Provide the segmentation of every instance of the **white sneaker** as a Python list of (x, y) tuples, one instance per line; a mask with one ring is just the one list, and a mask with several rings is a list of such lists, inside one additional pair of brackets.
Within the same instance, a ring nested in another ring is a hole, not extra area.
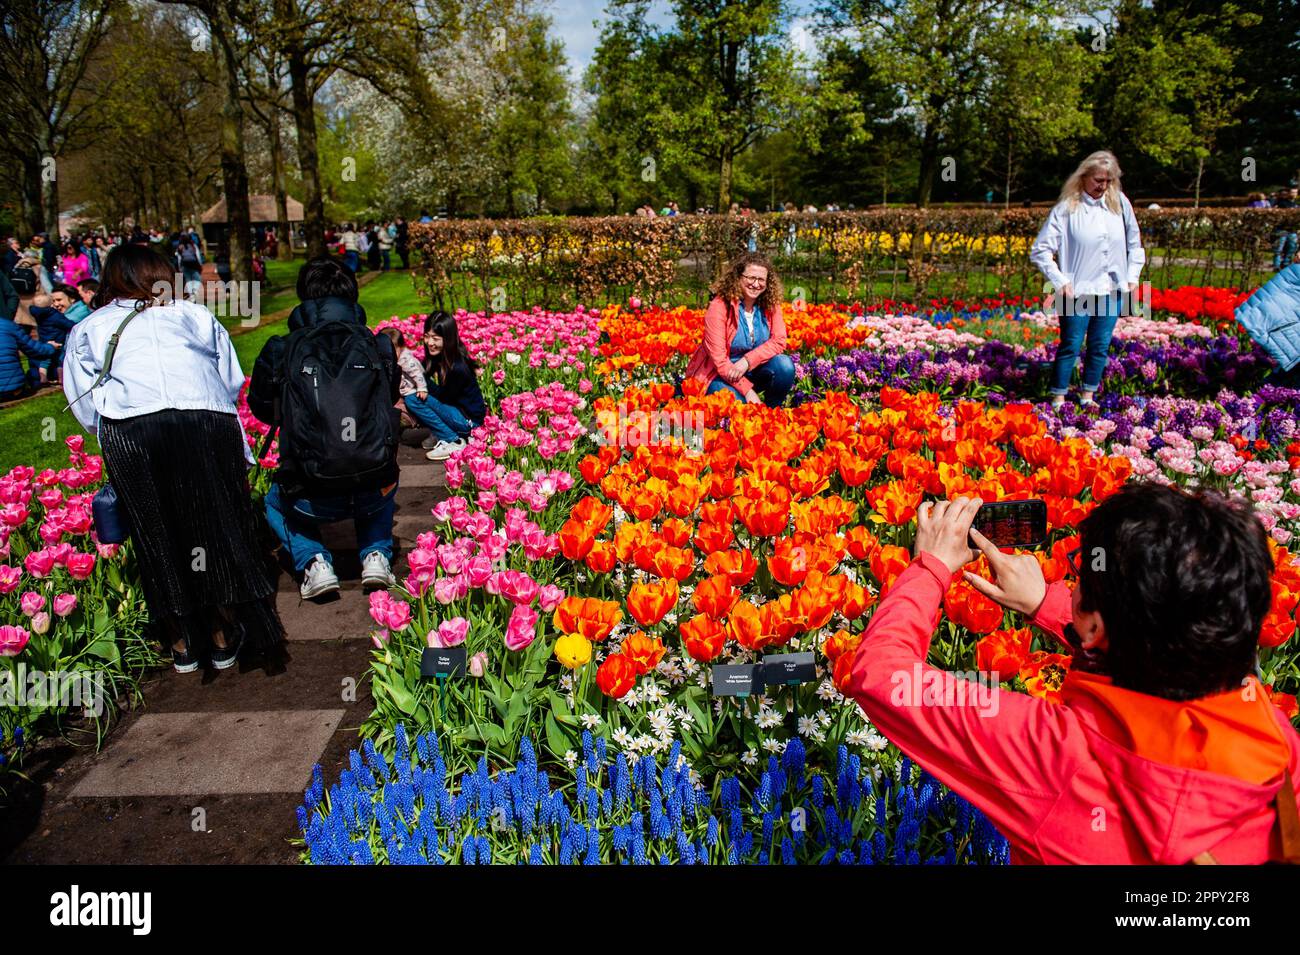
[(430, 450), (426, 453), (426, 459), (434, 461), (445, 460), (457, 452), (467, 447), (467, 443), (463, 438), (453, 442), (440, 441)]
[(302, 598), (307, 599), (315, 597), (331, 591), (339, 591), (339, 581), (331, 564), (318, 554), (311, 564), (306, 568), (300, 588)]
[(389, 560), (378, 552), (370, 552), (364, 559), (362, 569), (362, 581), (363, 587), (377, 587), (388, 588), (395, 585), (396, 579), (392, 573)]

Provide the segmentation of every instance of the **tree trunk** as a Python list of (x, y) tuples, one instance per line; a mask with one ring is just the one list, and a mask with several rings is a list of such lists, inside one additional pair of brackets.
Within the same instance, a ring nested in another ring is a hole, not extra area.
[(721, 152), (719, 168), (718, 214), (725, 214), (729, 209), (731, 198), (732, 173), (734, 157), (734, 151), (729, 143), (724, 143)]
[(57, 177), (57, 163), (52, 164), (47, 161), (55, 158), (52, 143), (52, 131), (45, 127), (41, 132), (41, 138), (38, 145), (39, 153), (41, 207), (44, 231), (48, 233), (51, 241), (57, 243), (59, 239), (59, 195)]
[(290, 229), (287, 206), (287, 196), (284, 179), (284, 170), (280, 112), (277, 104), (273, 102), (270, 106), (273, 191), (275, 196), (277, 223), (277, 260), (286, 261), (292, 258), (292, 233)]
[(234, 46), (233, 26), (226, 17), (222, 4), (214, 4), (210, 23), (216, 48), (215, 53), (221, 74), (223, 99), (220, 124), (221, 134), (220, 161), (227, 214), (229, 259), (232, 281), (247, 282), (252, 280), (251, 230), (241, 95), (238, 71), (238, 59)]
[(928, 207), (931, 198), (938, 157), (939, 137), (932, 124), (928, 124), (922, 139), (920, 162), (918, 175), (916, 207), (921, 208)]
[(1195, 186), (1195, 191), (1194, 208), (1199, 208), (1199, 202), (1201, 191), (1201, 185), (1205, 162), (1205, 157), (1199, 157)]
[(41, 175), (41, 168), (38, 157), (28, 154), (23, 157), (21, 209), (21, 240), (25, 242), (33, 235), (42, 231), (44, 220)]
[(1004, 209), (1009, 211), (1012, 174), (1012, 170), (1013, 156), (1011, 136), (1009, 134), (1008, 139), (1006, 158), (1005, 175), (1004, 188)]
[(288, 57), (293, 111), (297, 136), (298, 159), (303, 182), (304, 230), (307, 257), (312, 258), (326, 254), (324, 237), (325, 217), (320, 173), (317, 134), (314, 110), (314, 95), (310, 85), (307, 65), (300, 48), (290, 47)]

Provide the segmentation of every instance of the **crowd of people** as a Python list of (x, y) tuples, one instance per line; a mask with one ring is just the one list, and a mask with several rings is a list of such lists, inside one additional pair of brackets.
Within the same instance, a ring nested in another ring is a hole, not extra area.
[(363, 225), (344, 223), (326, 230), (325, 238), (326, 246), (340, 256), (345, 266), (354, 274), (364, 269), (385, 272), (393, 269), (393, 252), (400, 262), (399, 268), (408, 270), (410, 257), (409, 226), (404, 217), (399, 216), (391, 220), (383, 222), (368, 221)]

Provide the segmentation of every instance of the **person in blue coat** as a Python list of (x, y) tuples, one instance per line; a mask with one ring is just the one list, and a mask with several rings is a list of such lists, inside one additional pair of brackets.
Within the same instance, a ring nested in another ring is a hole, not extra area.
[(27, 355), (31, 364), (52, 358), (59, 350), (55, 345), (32, 339), (27, 328), (19, 326), (9, 317), (0, 317), (0, 401), (7, 401), (26, 396), (31, 390), (28, 373), (23, 367), (19, 353)]
[(1278, 370), (1268, 379), (1268, 383), (1285, 387), (1300, 388), (1300, 264), (1293, 264), (1280, 271), (1267, 283), (1258, 289), (1236, 309), (1235, 317), (1256, 343), (1262, 347), (1279, 366)]

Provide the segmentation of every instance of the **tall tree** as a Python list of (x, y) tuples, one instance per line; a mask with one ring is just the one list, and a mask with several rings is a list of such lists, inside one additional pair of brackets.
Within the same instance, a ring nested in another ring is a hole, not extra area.
[(27, 232), (46, 231), (56, 238), (59, 233), (59, 199), (58, 162), (72, 146), (93, 136), (95, 95), (84, 86), (87, 72), (121, 0), (32, 0), (0, 6), (0, 158), (21, 170), (22, 215)]

